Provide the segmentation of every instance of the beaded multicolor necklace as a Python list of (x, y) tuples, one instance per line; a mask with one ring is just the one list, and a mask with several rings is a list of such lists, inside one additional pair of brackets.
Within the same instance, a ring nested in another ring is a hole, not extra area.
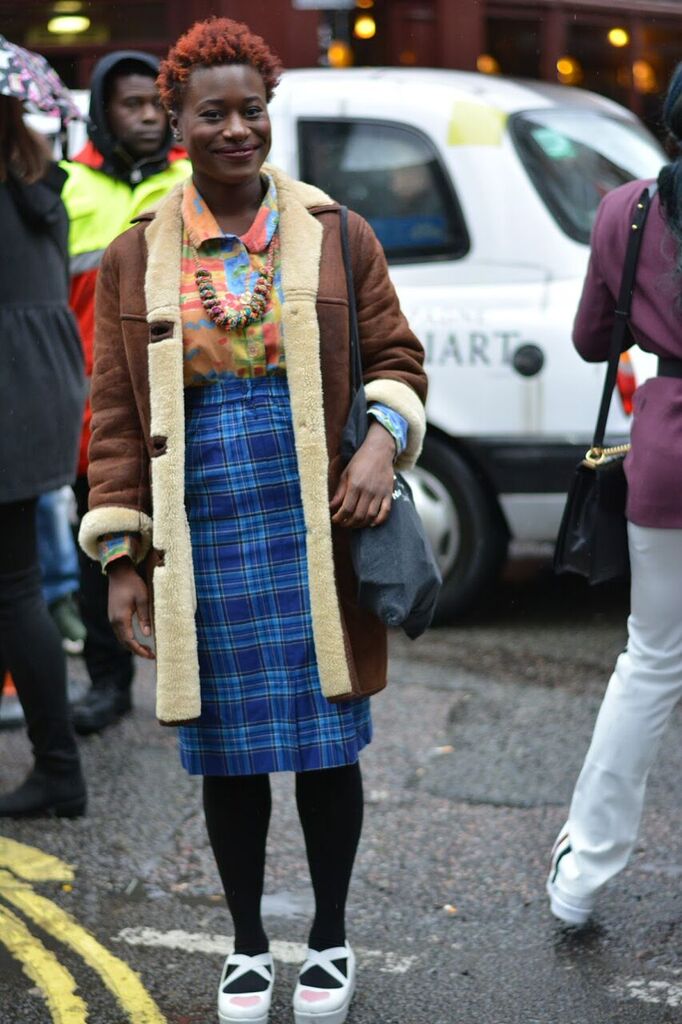
[(258, 274), (258, 280), (252, 291), (247, 289), (240, 298), (238, 307), (234, 309), (226, 307), (219, 299), (210, 271), (201, 265), (197, 250), (191, 245), (192, 255), (196, 266), (195, 279), (202, 303), (211, 320), (219, 327), (229, 330), (243, 328), (261, 319), (265, 313), (272, 288), (279, 245), (279, 233), (275, 231), (267, 248), (265, 262)]

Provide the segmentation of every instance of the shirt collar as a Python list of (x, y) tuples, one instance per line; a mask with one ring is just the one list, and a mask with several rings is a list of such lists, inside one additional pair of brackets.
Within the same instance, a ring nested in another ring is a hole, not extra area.
[[(185, 185), (182, 204), (182, 217), (191, 243), (197, 250), (203, 243), (214, 240), (233, 239), (239, 237), (222, 231), (203, 198), (190, 178)], [(278, 226), (279, 218), (276, 186), (271, 176), (263, 171), (262, 177), (267, 185), (265, 196), (253, 222), (245, 234), (238, 238), (249, 252), (263, 252), (269, 244)]]

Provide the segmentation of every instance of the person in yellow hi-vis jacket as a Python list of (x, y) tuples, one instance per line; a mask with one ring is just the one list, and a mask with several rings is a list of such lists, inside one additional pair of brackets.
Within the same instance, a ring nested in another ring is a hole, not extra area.
[[(71, 304), (78, 318), (88, 378), (92, 371), (95, 286), (101, 259), (108, 244), (128, 227), (136, 216), (156, 205), (177, 183), (188, 176), (190, 168), (183, 149), (173, 144), (166, 114), (159, 102), (155, 82), (159, 61), (147, 53), (121, 50), (103, 58), (94, 69), (91, 86), (89, 141), (75, 159), (61, 163), (69, 175), (62, 194), (70, 219), (69, 249), (71, 273)], [(80, 564), (82, 616), (87, 630), (84, 655), (92, 687), (74, 707), (74, 726), (83, 735), (104, 729), (131, 709), (132, 655), (117, 643), (107, 618), (107, 581), (95, 564), (83, 555)], [(88, 510), (87, 455), (90, 431), (90, 403), (85, 410), (76, 486), (79, 518)]]

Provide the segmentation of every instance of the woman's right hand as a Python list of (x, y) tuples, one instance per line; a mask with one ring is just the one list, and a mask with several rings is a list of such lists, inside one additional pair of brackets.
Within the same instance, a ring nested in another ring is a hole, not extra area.
[(133, 653), (148, 659), (155, 659), (155, 654), (151, 648), (139, 642), (135, 637), (133, 630), (133, 615), (136, 614), (142, 634), (147, 637), (151, 635), (151, 627), (148, 589), (146, 584), (137, 572), (129, 558), (123, 557), (115, 560), (106, 568), (109, 579), (108, 600), (108, 617), (118, 641)]

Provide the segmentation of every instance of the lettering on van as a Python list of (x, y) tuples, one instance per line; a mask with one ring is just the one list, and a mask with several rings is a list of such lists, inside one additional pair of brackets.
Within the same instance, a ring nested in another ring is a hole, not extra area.
[(427, 365), (441, 367), (450, 365), (474, 367), (479, 366), (497, 367), (511, 365), (514, 353), (521, 343), (528, 344), (519, 331), (505, 331), (501, 330), (485, 331), (467, 329), (458, 331), (427, 330), (421, 333), (420, 338), (425, 350), (425, 361)]

